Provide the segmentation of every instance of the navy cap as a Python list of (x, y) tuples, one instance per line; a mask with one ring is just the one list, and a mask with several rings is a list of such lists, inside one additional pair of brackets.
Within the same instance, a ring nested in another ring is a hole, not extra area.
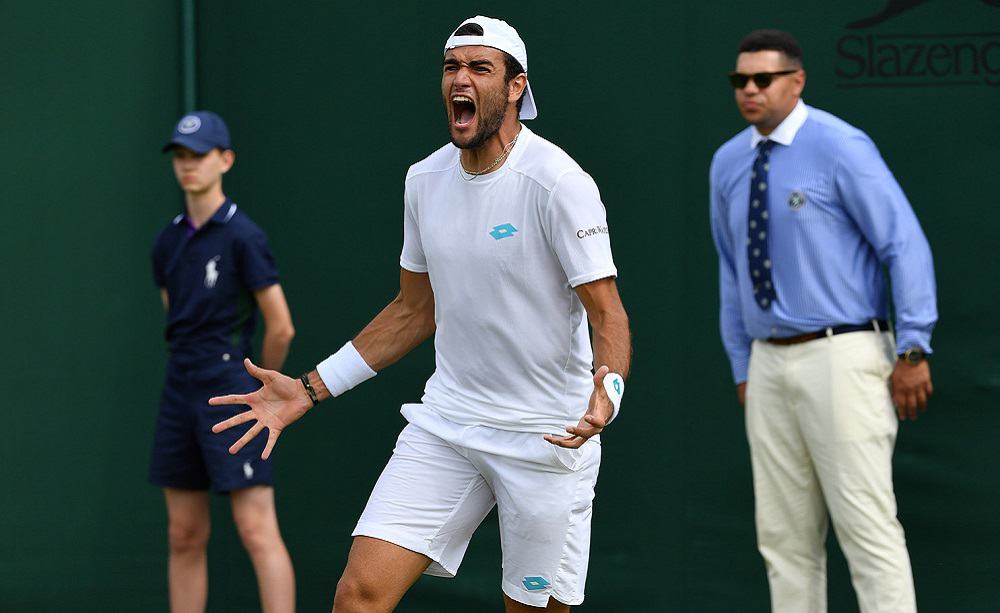
[(230, 136), (227, 126), (220, 116), (210, 111), (194, 111), (181, 118), (176, 125), (171, 138), (161, 150), (166, 152), (176, 145), (185, 147), (199, 154), (205, 154), (215, 148), (231, 149)]

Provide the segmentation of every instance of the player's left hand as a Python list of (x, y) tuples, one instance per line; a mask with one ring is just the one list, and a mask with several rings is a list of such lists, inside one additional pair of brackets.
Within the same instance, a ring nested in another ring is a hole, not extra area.
[(567, 436), (544, 435), (545, 440), (554, 445), (567, 448), (579, 448), (591, 437), (602, 432), (607, 425), (613, 414), (613, 405), (604, 388), (603, 379), (610, 371), (609, 367), (605, 365), (598, 369), (593, 378), (594, 388), (587, 411), (576, 426), (566, 426)]
[(899, 419), (904, 420), (909, 419), (916, 420), (919, 414), (926, 410), (928, 400), (933, 391), (929, 363), (925, 360), (915, 364), (910, 364), (902, 360), (897, 360), (891, 378), (891, 388), (893, 401), (896, 406)]
[(266, 428), (269, 433), (261, 458), (267, 461), (279, 436), (286, 427), (303, 416), (313, 405), (305, 393), (301, 383), (279, 372), (258, 367), (247, 358), (243, 362), (249, 374), (261, 381), (262, 387), (254, 392), (246, 394), (231, 394), (209, 398), (208, 403), (213, 406), (224, 405), (247, 405), (249, 410), (216, 424), (212, 428), (212, 433), (220, 433), (232, 427), (251, 421), (255, 422), (243, 436), (229, 448), (229, 454), (235, 454)]

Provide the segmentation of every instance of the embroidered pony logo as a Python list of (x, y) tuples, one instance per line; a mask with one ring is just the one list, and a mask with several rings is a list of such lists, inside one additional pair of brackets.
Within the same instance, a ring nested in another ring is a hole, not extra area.
[(205, 270), (205, 276), (204, 283), (206, 288), (213, 288), (216, 284), (219, 274), (217, 266), (217, 262), (221, 259), (221, 256), (215, 256), (206, 263)]

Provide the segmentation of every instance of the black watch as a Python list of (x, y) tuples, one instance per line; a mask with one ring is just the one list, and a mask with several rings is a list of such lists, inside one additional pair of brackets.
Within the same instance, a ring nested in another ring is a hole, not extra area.
[(916, 365), (928, 358), (928, 354), (919, 348), (911, 348), (899, 355), (899, 359), (911, 365)]

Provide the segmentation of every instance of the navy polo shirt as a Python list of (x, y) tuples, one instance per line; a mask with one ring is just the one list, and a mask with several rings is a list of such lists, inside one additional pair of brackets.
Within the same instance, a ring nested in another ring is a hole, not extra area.
[(251, 355), (251, 344), (256, 327), (257, 311), (253, 292), (278, 283), (278, 272), (264, 232), (237, 208), (228, 197), (213, 216), (197, 230), (192, 229), (184, 214), (179, 215), (157, 236), (152, 253), (154, 279), (157, 286), (167, 290), (169, 301), (165, 336), (172, 356), (195, 357), (230, 354), (234, 360)]

